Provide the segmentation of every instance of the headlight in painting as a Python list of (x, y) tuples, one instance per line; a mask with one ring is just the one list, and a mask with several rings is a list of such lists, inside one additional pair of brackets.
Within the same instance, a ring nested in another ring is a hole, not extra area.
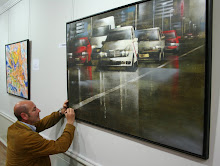
[(101, 57), (107, 57), (107, 53), (105, 52), (100, 52), (99, 55)]
[(68, 57), (71, 58), (73, 57), (73, 54), (71, 53), (67, 53)]
[(157, 50), (161, 49), (160, 46), (155, 46), (150, 48), (153, 50)]
[(129, 55), (129, 51), (124, 51), (124, 50), (120, 52), (120, 55), (123, 57), (125, 57)]
[(170, 43), (171, 46), (179, 46), (179, 43)]
[(92, 49), (98, 48), (97, 47), (97, 45), (92, 45)]
[(85, 56), (89, 54), (86, 52), (82, 52), (82, 56)]

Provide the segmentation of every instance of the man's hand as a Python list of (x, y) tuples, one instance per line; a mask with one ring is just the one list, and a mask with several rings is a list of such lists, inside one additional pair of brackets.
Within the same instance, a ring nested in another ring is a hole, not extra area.
[(68, 107), (68, 102), (70, 101), (66, 100), (63, 105), (63, 108), (61, 110), (61, 115), (64, 115)]
[(65, 113), (65, 114), (67, 121), (68, 124), (72, 124), (72, 126), (75, 120), (75, 114), (74, 109), (70, 108), (68, 108)]
[(66, 100), (63, 105), (63, 108), (67, 109), (68, 107), (68, 102), (70, 101)]

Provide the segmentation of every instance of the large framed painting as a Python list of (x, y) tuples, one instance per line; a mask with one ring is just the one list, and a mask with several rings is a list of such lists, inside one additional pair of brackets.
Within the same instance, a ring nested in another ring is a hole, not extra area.
[(118, 8), (69, 22), (66, 24), (67, 62), (67, 76), (68, 96), (70, 107), (74, 108), (76, 112), (76, 118), (81, 121), (88, 123), (129, 136), (146, 141), (201, 158), (207, 159), (209, 155), (209, 136), (211, 72), (212, 10), (212, 0), (149, 0), (147, 1), (141, 1)]
[(6, 65), (6, 77), (7, 93), (23, 98), (28, 99), (30, 99), (30, 89), (29, 70), (29, 40), (24, 40), (14, 43), (5, 45)]

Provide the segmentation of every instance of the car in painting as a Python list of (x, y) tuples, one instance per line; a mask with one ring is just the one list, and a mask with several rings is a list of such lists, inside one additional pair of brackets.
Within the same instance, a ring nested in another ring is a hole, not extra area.
[(189, 39), (190, 40), (195, 38), (196, 37), (192, 34), (194, 33), (186, 33), (184, 36), (185, 39)]
[(100, 56), (100, 65), (103, 66), (114, 66), (127, 67), (127, 69), (133, 69), (137, 66), (138, 62), (137, 60), (138, 48), (138, 40), (135, 36), (134, 30), (133, 26), (126, 26), (124, 27), (120, 27), (110, 30), (110, 31), (105, 42), (103, 42), (103, 45), (101, 49)]
[(163, 33), (165, 37), (165, 51), (170, 52), (168, 51), (174, 52), (178, 52), (179, 50), (179, 40), (181, 37), (177, 35), (176, 30), (171, 30), (167, 31), (163, 31)]
[(138, 51), (139, 59), (137, 60), (141, 61), (152, 60), (157, 60), (161, 61), (164, 57), (165, 39), (165, 38), (161, 31), (159, 27), (157, 27), (155, 28), (143, 29), (135, 31), (135, 34), (138, 38), (138, 47), (139, 53)]
[(110, 30), (115, 28), (115, 25), (114, 16), (111, 16), (97, 20), (95, 20), (93, 24), (92, 35), (90, 42), (91, 42), (92, 49), (92, 53), (91, 58), (92, 56), (92, 61), (97, 60), (99, 56), (100, 50), (101, 52), (102, 42), (105, 41)]
[(83, 38), (74, 39), (71, 41), (69, 45), (72, 45), (68, 47), (71, 48), (68, 53), (69, 59), (72, 63), (77, 64), (90, 64), (91, 62), (91, 54), (92, 50), (91, 45), (88, 39), (88, 37), (81, 37)]

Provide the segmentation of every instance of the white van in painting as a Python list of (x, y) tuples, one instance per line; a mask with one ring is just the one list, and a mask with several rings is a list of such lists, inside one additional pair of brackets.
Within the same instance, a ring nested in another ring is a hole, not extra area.
[(157, 60), (161, 61), (164, 57), (165, 40), (165, 36), (162, 33), (159, 27), (155, 27), (157, 28), (153, 28), (137, 30), (136, 29), (135, 33), (138, 38), (139, 56), (139, 61), (152, 60)]
[(118, 66), (127, 67), (127, 69), (131, 69), (137, 66), (138, 62), (137, 60), (138, 48), (138, 39), (135, 37), (134, 30), (133, 26), (124, 26), (126, 27), (121, 27), (114, 29), (112, 29), (109, 33), (105, 42), (103, 42), (103, 47), (101, 48), (100, 59), (100, 65), (103, 66)]

